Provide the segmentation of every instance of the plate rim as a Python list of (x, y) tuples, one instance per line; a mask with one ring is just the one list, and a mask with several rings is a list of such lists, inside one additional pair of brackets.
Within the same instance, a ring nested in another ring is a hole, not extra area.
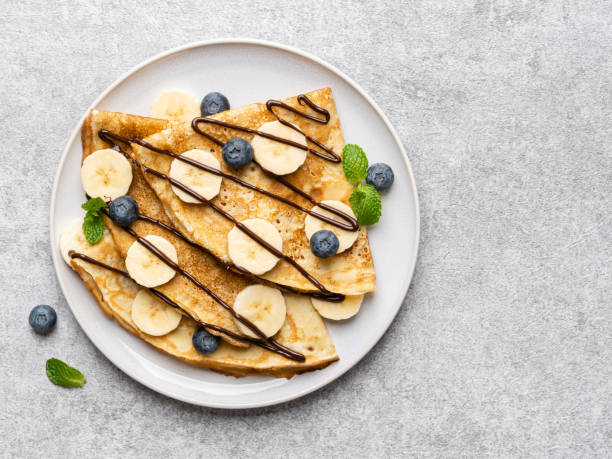
[(336, 67), (311, 53), (302, 50), (296, 47), (266, 40), (247, 38), (219, 38), (215, 39), (196, 41), (168, 49), (152, 56), (123, 73), (100, 94), (88, 107), (77, 123), (64, 148), (57, 167), (51, 192), (51, 201), (49, 217), (50, 241), (54, 270), (60, 287), (74, 317), (93, 345), (114, 365), (131, 378), (152, 390), (171, 398), (195, 405), (213, 408), (232, 409), (244, 409), (271, 406), (294, 400), (322, 388), (340, 377), (353, 367), (367, 355), (387, 331), (403, 304), (403, 300), (387, 318), (372, 340), (364, 347), (364, 351), (360, 353), (338, 372), (333, 373), (328, 377), (299, 391), (276, 398), (254, 402), (247, 402), (232, 404), (225, 402), (220, 403), (205, 401), (173, 392), (157, 385), (126, 366), (111, 359), (104, 343), (99, 343), (92, 338), (89, 328), (73, 307), (70, 295), (59, 274), (60, 259), (56, 246), (57, 240), (54, 224), (54, 220), (60, 176), (65, 166), (69, 150), (81, 131), (82, 124), (89, 111), (93, 109), (112, 91), (135, 73), (169, 56), (202, 47), (231, 44), (244, 45), (257, 45), (291, 53), (311, 61), (325, 68), (339, 77), (360, 94), (375, 111), (391, 134), (400, 151), (409, 176), (415, 212), (415, 228), (413, 244), (414, 249), (410, 258), (409, 273), (402, 287), (404, 300), (413, 279), (418, 254), (420, 238), (420, 211), (417, 187), (412, 168), (406, 151), (397, 132), (383, 111), (358, 83)]

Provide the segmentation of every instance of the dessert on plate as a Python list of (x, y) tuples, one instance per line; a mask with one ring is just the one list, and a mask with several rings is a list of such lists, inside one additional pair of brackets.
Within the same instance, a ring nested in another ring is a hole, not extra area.
[[(325, 367), (339, 358), (323, 319), (344, 320), (358, 313), (364, 295), (376, 289), (375, 273), (366, 227), (380, 218), (380, 199), (377, 192), (391, 185), (393, 174), (377, 164), (368, 169), (364, 152), (356, 145), (345, 145), (332, 93), (328, 88), (281, 100), (271, 100), (231, 110), (227, 98), (218, 93), (207, 94), (200, 105), (192, 96), (176, 90), (162, 94), (152, 105), (151, 118), (92, 109), (83, 123), (81, 180), (87, 200), (83, 206), (86, 216), (74, 222), (61, 234), (60, 247), (64, 260), (80, 276), (106, 315), (154, 347), (184, 361), (230, 375), (265, 374), (282, 378)], [(354, 186), (367, 177), (367, 184)]]

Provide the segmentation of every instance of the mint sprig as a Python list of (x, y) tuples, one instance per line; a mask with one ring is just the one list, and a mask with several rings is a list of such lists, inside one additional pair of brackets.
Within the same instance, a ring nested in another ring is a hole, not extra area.
[(365, 153), (362, 148), (355, 144), (346, 144), (343, 150), (342, 166), (345, 175), (350, 182), (354, 183), (358, 183), (367, 177), (368, 160)]
[(55, 358), (49, 358), (46, 363), (46, 373), (49, 379), (53, 384), (65, 387), (82, 387), (86, 381), (84, 375), (78, 370)]
[(90, 244), (93, 245), (99, 242), (103, 236), (105, 227), (103, 218), (99, 211), (106, 208), (106, 202), (100, 197), (90, 199), (80, 207), (87, 212), (86, 213), (82, 227), (85, 237)]
[(350, 202), (358, 222), (362, 225), (371, 225), (375, 223), (380, 219), (381, 213), (381, 199), (377, 190), (372, 186), (368, 184), (363, 184), (356, 187), (349, 198), (349, 202)]

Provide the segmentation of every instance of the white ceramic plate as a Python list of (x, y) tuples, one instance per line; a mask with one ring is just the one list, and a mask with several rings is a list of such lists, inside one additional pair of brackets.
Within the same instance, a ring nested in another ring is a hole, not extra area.
[(374, 345), (387, 329), (401, 305), (414, 270), (419, 238), (419, 217), (416, 187), (407, 156), (396, 133), (383, 113), (355, 82), (330, 65), (313, 56), (293, 48), (256, 40), (218, 40), (192, 44), (165, 52), (136, 67), (113, 84), (92, 104), (93, 108), (147, 115), (153, 100), (165, 89), (182, 89), (199, 98), (213, 90), (227, 95), (233, 108), (270, 98), (281, 99), (327, 86), (332, 87), (346, 143), (357, 143), (365, 149), (371, 162), (386, 162), (394, 169), (395, 184), (383, 197), (383, 215), (379, 223), (368, 230), (377, 273), (377, 292), (366, 296), (359, 314), (352, 319), (338, 323), (326, 321), (341, 360), (322, 370), (299, 375), (289, 380), (254, 375), (238, 379), (186, 364), (163, 354), (129, 333), (104, 315), (82, 282), (59, 256), (58, 241), (63, 228), (82, 213), (80, 206), (84, 200), (79, 173), (81, 153), (80, 135), (82, 119), (77, 125), (62, 156), (54, 185), (51, 207), (51, 241), (54, 264), (61, 287), (77, 320), (94, 344), (117, 366), (133, 378), (154, 390), (185, 402), (212, 407), (242, 408), (272, 405), (300, 397), (331, 382), (356, 364)]

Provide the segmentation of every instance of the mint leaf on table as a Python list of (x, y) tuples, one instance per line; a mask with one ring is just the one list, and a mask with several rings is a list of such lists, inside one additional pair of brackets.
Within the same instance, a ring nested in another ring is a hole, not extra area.
[(366, 178), (368, 165), (368, 160), (362, 148), (355, 144), (346, 144), (343, 150), (342, 166), (345, 175), (350, 182), (357, 183)]
[(93, 245), (100, 241), (103, 236), (105, 227), (103, 218), (99, 211), (106, 208), (107, 205), (105, 201), (99, 197), (90, 199), (80, 207), (87, 211), (84, 220), (82, 227), (85, 237), (90, 244)]
[(350, 202), (358, 222), (362, 225), (371, 225), (375, 223), (380, 219), (381, 213), (381, 201), (379, 193), (373, 186), (367, 184), (359, 186), (354, 190), (349, 198), (349, 202)]
[(82, 387), (86, 381), (84, 376), (81, 372), (58, 359), (51, 358), (46, 361), (46, 373), (49, 379), (53, 384), (65, 387)]

